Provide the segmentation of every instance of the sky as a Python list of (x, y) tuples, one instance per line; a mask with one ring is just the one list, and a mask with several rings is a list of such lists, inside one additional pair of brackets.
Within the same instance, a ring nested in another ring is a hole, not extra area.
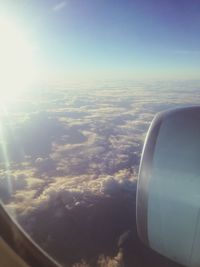
[(198, 79), (200, 67), (200, 0), (194, 0), (80, 0), (43, 0), (39, 1), (31, 0), (1, 0), (0, 18), (9, 20), (24, 33), (29, 41), (34, 47), (34, 56), (37, 60), (36, 68), (40, 75), (48, 78), (63, 79), (79, 79), (83, 78), (90, 79), (149, 79)]

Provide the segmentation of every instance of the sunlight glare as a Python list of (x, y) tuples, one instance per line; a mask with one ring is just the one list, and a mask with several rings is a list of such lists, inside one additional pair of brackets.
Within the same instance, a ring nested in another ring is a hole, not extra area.
[(21, 29), (16, 27), (15, 24), (5, 19), (0, 19), (0, 101), (7, 99), (14, 98), (20, 93), (28, 87), (34, 79), (36, 73), (36, 69), (34, 49), (30, 43)]

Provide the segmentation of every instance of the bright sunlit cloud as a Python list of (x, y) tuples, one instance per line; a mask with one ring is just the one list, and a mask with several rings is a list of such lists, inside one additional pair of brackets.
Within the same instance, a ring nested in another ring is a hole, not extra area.
[(28, 87), (33, 81), (36, 74), (36, 62), (34, 49), (32, 45), (28, 40), (24, 32), (13, 23), (9, 20), (0, 18), (0, 99), (12, 98), (16, 96), (16, 94), (20, 93)]

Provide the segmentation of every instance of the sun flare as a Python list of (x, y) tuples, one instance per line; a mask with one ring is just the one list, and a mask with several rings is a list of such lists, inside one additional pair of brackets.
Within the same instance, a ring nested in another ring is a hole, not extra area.
[(13, 23), (5, 19), (0, 19), (0, 96), (0, 100), (8, 98), (13, 98), (27, 88), (31, 83), (34, 79), (36, 72), (36, 64), (34, 49), (32, 45), (28, 40), (24, 32)]

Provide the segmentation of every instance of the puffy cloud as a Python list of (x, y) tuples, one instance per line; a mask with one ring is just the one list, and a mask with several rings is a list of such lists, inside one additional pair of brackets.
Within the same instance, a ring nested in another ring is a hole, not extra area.
[[(135, 254), (132, 252), (132, 264), (137, 259), (135, 266), (147, 266), (140, 262), (138, 255), (146, 255), (136, 236), (135, 209), (136, 180), (143, 141), (148, 127), (155, 113), (169, 107), (176, 107), (183, 104), (198, 103), (200, 99), (199, 95), (195, 93), (195, 100), (187, 90), (188, 84), (166, 83), (160, 83), (148, 84), (128, 83), (116, 84), (110, 83), (92, 88), (92, 85), (77, 89), (72, 85), (69, 90), (63, 87), (57, 90), (53, 88), (46, 88), (42, 93), (38, 91), (28, 97), (28, 103), (10, 110), (14, 119), (12, 123), (7, 119), (2, 120), (7, 153), (10, 161), (9, 180), (2, 157), (1, 165), (0, 194), (11, 211), (15, 212), (19, 220), (25, 228), (37, 241), (42, 246), (63, 262), (71, 264), (84, 260), (94, 265), (92, 259), (97, 262), (101, 253), (106, 256), (100, 260), (110, 264), (107, 255), (114, 263), (117, 256), (122, 257), (124, 261), (128, 252), (121, 251), (117, 245), (118, 239), (130, 230)], [(173, 89), (169, 94), (169, 88)]]
[[(101, 176), (97, 179), (86, 176), (56, 178), (56, 180), (48, 185), (40, 195), (34, 198), (35, 191), (31, 190), (25, 193), (26, 201), (21, 201), (14, 207), (12, 202), (8, 207), (12, 208), (17, 208), (18, 218), (25, 228), (39, 244), (56, 257), (71, 264), (83, 258), (87, 260), (92, 256), (98, 259), (100, 252), (106, 253), (110, 249), (114, 254), (116, 250), (116, 240), (127, 227), (131, 227), (134, 220), (134, 206), (136, 186), (136, 181), (129, 171), (121, 171), (114, 176)], [(16, 194), (16, 199), (20, 199), (23, 192)], [(67, 249), (69, 254), (64, 253)], [(116, 224), (113, 228), (113, 223)], [(79, 255), (76, 254), (79, 250)]]

